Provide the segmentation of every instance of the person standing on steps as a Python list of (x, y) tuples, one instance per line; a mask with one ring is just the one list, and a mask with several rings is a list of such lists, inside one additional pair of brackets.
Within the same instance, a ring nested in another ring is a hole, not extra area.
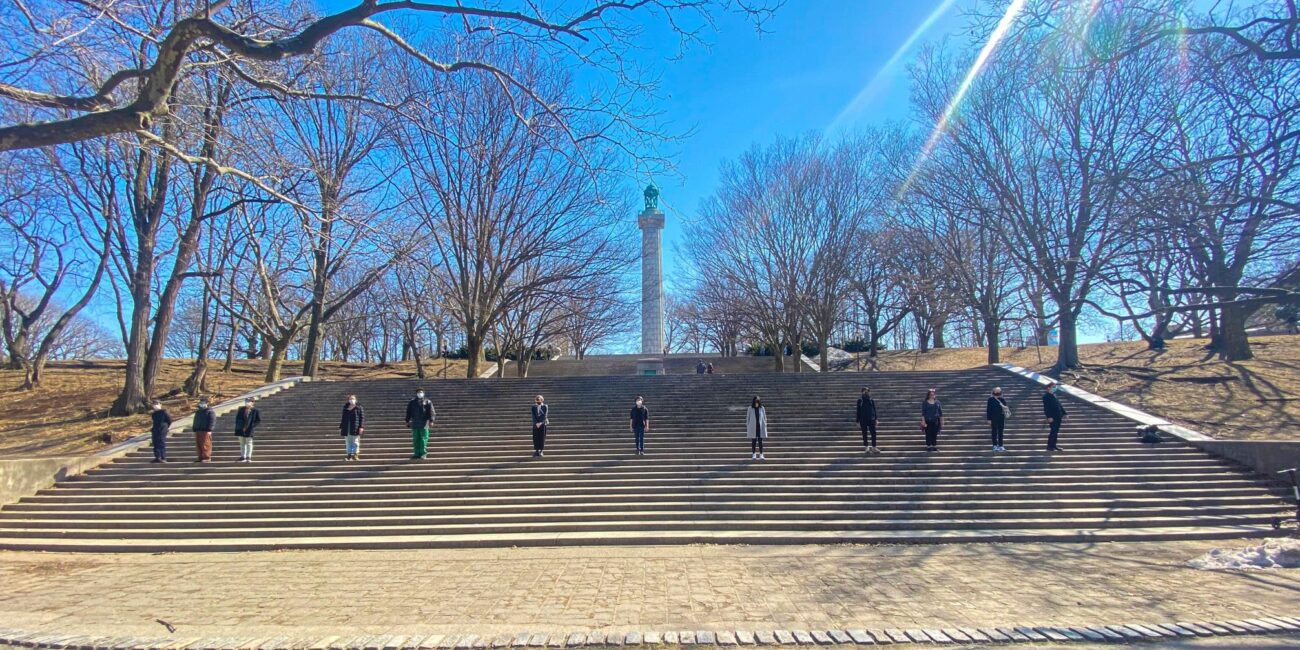
[(533, 457), (543, 457), (549, 419), (549, 407), (545, 403), (543, 395), (537, 395), (531, 409), (532, 433), (534, 451)]
[(859, 425), (861, 430), (864, 449), (867, 454), (880, 454), (877, 444), (877, 435), (878, 413), (876, 404), (870, 395), (870, 388), (862, 387), (861, 394), (856, 403), (855, 420)]
[(938, 452), (938, 438), (943, 426), (943, 415), (942, 406), (937, 397), (937, 389), (929, 388), (921, 406), (922, 414), (922, 425), (925, 435), (927, 452)]
[(1050, 382), (1046, 385), (1042, 399), (1045, 418), (1049, 425), (1049, 434), (1047, 442), (1047, 451), (1053, 452), (1064, 450), (1057, 445), (1059, 431), (1063, 420), (1067, 413), (1057, 394), (1059, 384), (1055, 382)]
[(246, 398), (244, 403), (237, 411), (235, 419), (235, 434), (239, 439), (241, 456), (240, 462), (248, 463), (252, 460), (255, 430), (261, 421), (260, 412), (254, 405), (254, 398)]
[(209, 401), (205, 396), (199, 399), (198, 407), (193, 415), (192, 426), (195, 437), (197, 457), (195, 462), (202, 463), (210, 463), (212, 455), (212, 430), (215, 423), (216, 416), (214, 412), (209, 406)]
[(364, 410), (358, 405), (356, 395), (349, 395), (343, 409), (340, 424), (340, 435), (345, 438), (346, 453), (345, 461), (354, 461), (359, 459), (359, 450), (360, 438), (364, 430)]
[(714, 366), (712, 363), (708, 363), (707, 366), (706, 370), (706, 374), (710, 375), (714, 374), (715, 371)]
[(695, 369), (697, 375), (702, 375), (707, 373), (707, 367), (704, 361), (701, 358), (698, 362)]
[(988, 398), (986, 406), (986, 417), (991, 429), (992, 449), (996, 452), (1005, 452), (1004, 441), (1004, 433), (1006, 421), (1010, 415), (1010, 408), (1002, 395), (1002, 390), (999, 386), (992, 389), (992, 395)]
[(418, 389), (415, 398), (408, 402), (405, 419), (406, 423), (412, 434), (412, 443), (413, 449), (412, 460), (427, 460), (427, 447), (429, 439), (429, 428), (436, 418), (436, 412), (430, 401), (425, 398), (425, 394), (422, 389)]
[(751, 459), (765, 460), (763, 441), (769, 434), (765, 409), (759, 396), (754, 396), (751, 403), (751, 407), (747, 409), (746, 424), (746, 434), (751, 442)]
[(634, 436), (636, 448), (636, 455), (644, 455), (644, 448), (645, 434), (649, 431), (650, 425), (649, 413), (642, 396), (636, 396), (635, 403), (630, 412), (630, 429)]
[(160, 402), (153, 402), (151, 416), (151, 442), (154, 456), (153, 463), (166, 463), (166, 441), (172, 419), (169, 413), (165, 410)]

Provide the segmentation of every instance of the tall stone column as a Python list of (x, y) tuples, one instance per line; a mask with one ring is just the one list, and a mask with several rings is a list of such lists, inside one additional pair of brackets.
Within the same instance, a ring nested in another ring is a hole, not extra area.
[(664, 214), (654, 207), (647, 207), (638, 218), (638, 224), (642, 232), (642, 282), (641, 315), (642, 332), (641, 343), (641, 354), (659, 356), (663, 354), (664, 340), (663, 278), (662, 267), (662, 232), (665, 221)]

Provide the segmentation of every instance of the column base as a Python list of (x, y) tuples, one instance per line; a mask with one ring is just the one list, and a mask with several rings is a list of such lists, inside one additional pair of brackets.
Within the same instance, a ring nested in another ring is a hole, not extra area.
[(664, 375), (665, 371), (664, 362), (662, 358), (641, 358), (636, 363), (636, 374), (639, 376), (649, 376)]

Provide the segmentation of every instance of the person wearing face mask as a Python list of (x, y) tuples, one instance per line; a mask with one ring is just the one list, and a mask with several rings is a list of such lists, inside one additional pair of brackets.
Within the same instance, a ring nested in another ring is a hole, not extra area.
[(412, 460), (422, 460), (427, 459), (427, 447), (429, 439), (429, 427), (435, 420), (435, 411), (430, 401), (425, 398), (425, 392), (421, 389), (416, 391), (416, 396), (408, 404), (406, 412), (406, 424), (411, 429), (413, 449)]
[(153, 463), (166, 463), (166, 441), (172, 418), (159, 402), (153, 402), (151, 415), (151, 440), (154, 456)]
[(995, 453), (1005, 451), (1003, 444), (1006, 421), (1010, 414), (1010, 409), (1006, 401), (1002, 396), (1002, 391), (1001, 387), (995, 387), (986, 404), (986, 418), (991, 428), (992, 449)]
[(865, 454), (880, 454), (877, 444), (877, 435), (878, 413), (876, 405), (870, 394), (870, 389), (864, 386), (861, 390), (861, 394), (856, 404), (855, 413), (855, 420), (860, 426)]
[(205, 397), (199, 400), (198, 407), (193, 416), (192, 426), (195, 436), (197, 458), (195, 462), (202, 463), (211, 463), (212, 449), (212, 430), (215, 423), (216, 416), (214, 412), (209, 406), (209, 400)]
[(645, 435), (650, 427), (649, 413), (642, 396), (637, 396), (635, 400), (635, 404), (632, 408), (630, 414), (630, 429), (634, 436), (637, 455), (644, 455), (644, 445)]
[(1057, 382), (1049, 382), (1045, 387), (1045, 391), (1042, 398), (1044, 414), (1045, 418), (1049, 425), (1049, 434), (1047, 444), (1047, 451), (1063, 451), (1057, 444), (1058, 436), (1063, 419), (1067, 414), (1064, 407), (1056, 394), (1058, 386)]
[(254, 407), (254, 399), (250, 397), (245, 400), (244, 404), (240, 406), (236, 413), (235, 420), (235, 435), (239, 438), (240, 450), (240, 462), (248, 463), (252, 461), (255, 429), (261, 422), (260, 411)]
[(534, 450), (533, 457), (539, 457), (544, 456), (544, 450), (549, 419), (549, 407), (545, 404), (543, 395), (537, 395), (531, 409), (532, 435)]
[(759, 396), (754, 396), (751, 402), (751, 407), (747, 409), (746, 424), (746, 434), (751, 443), (751, 459), (765, 460), (763, 442), (769, 435), (765, 409)]
[(358, 405), (356, 395), (349, 395), (347, 401), (343, 407), (340, 425), (340, 435), (345, 437), (346, 451), (345, 461), (354, 461), (359, 459), (359, 450), (360, 438), (364, 430), (364, 410)]
[(938, 452), (938, 438), (943, 426), (943, 413), (942, 406), (937, 397), (937, 389), (929, 388), (922, 404), (922, 420), (921, 427), (924, 433), (928, 452)]

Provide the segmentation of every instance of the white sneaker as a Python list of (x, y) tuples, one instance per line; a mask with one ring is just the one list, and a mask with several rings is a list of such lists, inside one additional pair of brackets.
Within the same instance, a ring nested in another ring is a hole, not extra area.
[(756, 453), (752, 453), (751, 455), (751, 459), (758, 459), (758, 454)]
[(763, 460), (765, 460), (765, 455), (760, 453), (758, 457), (758, 459)]
[(872, 453), (876, 454), (880, 454), (881, 450), (877, 447), (872, 446), (871, 449)]

